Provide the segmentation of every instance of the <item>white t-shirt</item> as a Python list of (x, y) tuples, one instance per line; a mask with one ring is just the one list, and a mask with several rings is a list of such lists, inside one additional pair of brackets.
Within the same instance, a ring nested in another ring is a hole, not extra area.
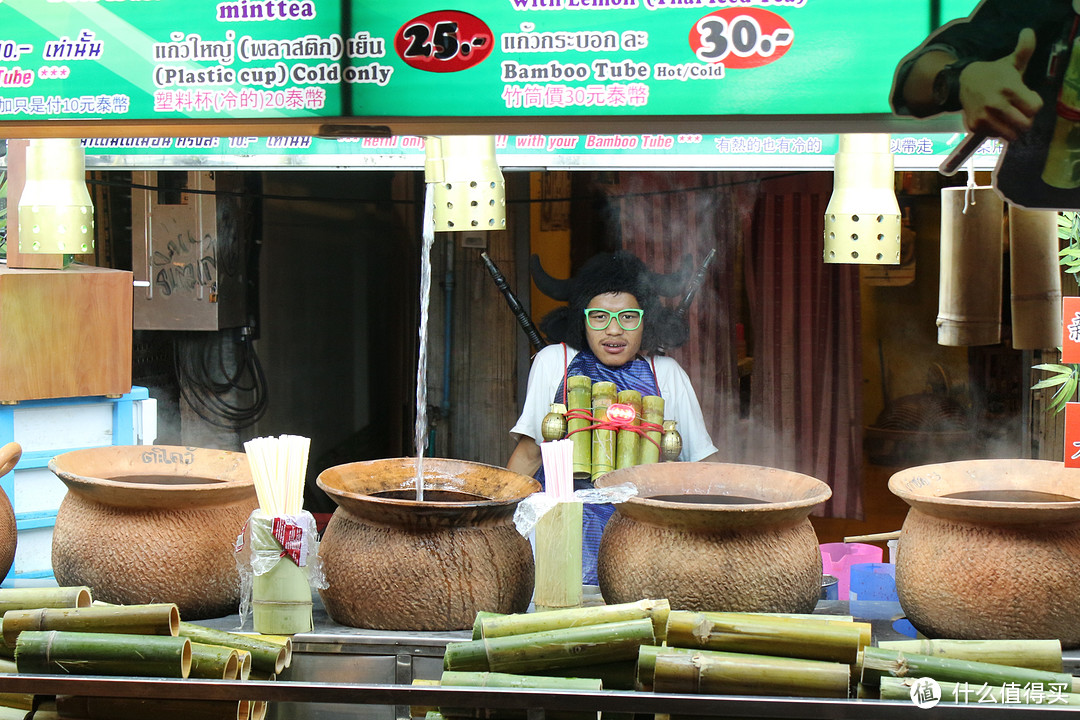
[[(664, 404), (666, 420), (675, 420), (683, 442), (683, 447), (679, 461), (698, 461), (718, 451), (707, 431), (698, 400), (687, 374), (675, 360), (667, 356), (655, 356), (654, 361), (656, 377)], [(525, 401), (521, 416), (510, 431), (517, 439), (524, 435), (542, 443), (541, 422), (549, 411), (556, 392), (563, 379), (566, 366), (579, 353), (568, 346), (564, 357), (564, 344), (545, 346), (535, 357), (530, 370)]]

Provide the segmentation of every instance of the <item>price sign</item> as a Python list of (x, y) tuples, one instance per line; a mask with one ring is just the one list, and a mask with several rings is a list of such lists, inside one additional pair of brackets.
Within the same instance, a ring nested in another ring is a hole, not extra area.
[(1063, 325), (1061, 362), (1066, 364), (1075, 363), (1080, 363), (1080, 297), (1064, 297), (1063, 302), (1063, 310), (1062, 315)]
[(723, 63), (727, 69), (742, 69), (762, 66), (775, 61), (784, 55), (794, 40), (794, 30), (780, 15), (760, 8), (742, 8), (715, 11), (697, 21), (690, 33), (690, 45), (699, 61), (709, 63)]
[(1080, 403), (1067, 403), (1065, 409), (1065, 437), (1064, 466), (1074, 468), (1080, 467)]
[(397, 33), (394, 43), (397, 54), (409, 66), (423, 71), (445, 73), (466, 70), (479, 64), (491, 54), (495, 39), (490, 28), (479, 18), (461, 11), (444, 10), (424, 14), (403, 24)]

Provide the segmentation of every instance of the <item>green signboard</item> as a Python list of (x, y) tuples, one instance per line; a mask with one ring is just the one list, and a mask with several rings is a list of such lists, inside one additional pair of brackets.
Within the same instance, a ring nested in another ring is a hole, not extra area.
[[(361, 0), (0, 0), (0, 122), (35, 123), (49, 120), (140, 121), (354, 118), (581, 118), (889, 116), (888, 93), (897, 61), (922, 41), (931, 27), (930, 1), (848, 0), (471, 0), (455, 4), (437, 0), (379, 3)], [(952, 0), (942, 6), (951, 15), (967, 14), (977, 1)]]

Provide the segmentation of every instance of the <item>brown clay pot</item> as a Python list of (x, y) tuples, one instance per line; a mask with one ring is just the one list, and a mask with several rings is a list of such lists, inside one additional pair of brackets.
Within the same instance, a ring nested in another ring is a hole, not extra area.
[[(1080, 647), (1080, 470), (1065, 468), (1061, 462), (1021, 459), (986, 459), (924, 465), (899, 471), (889, 480), (889, 489), (910, 505), (898, 542), (896, 565), (896, 587), (901, 606), (914, 626), (928, 636), (970, 639), (1017, 638), (1059, 638), (1065, 648)], [(971, 497), (948, 497), (955, 494), (975, 495)]]
[(320, 552), (328, 587), (319, 591), (329, 616), (339, 624), (370, 629), (430, 631), (472, 628), (477, 611), (505, 613), (524, 612), (528, 607), (534, 584), (534, 565), (530, 546), (513, 525), (513, 515), (519, 501), (541, 488), (535, 480), (505, 469), (472, 462), (434, 458), (424, 458), (424, 501), (415, 500), (416, 458), (396, 458), (346, 464), (324, 470), (316, 480), (338, 505), (322, 537)]
[[(12, 504), (4, 491), (0, 490), (0, 580), (6, 577), (15, 557), (17, 542), (17, 527)], [(0, 478), (11, 471), (20, 460), (22, 453), (22, 449), (18, 442), (9, 442), (0, 448)]]
[(166, 446), (114, 446), (73, 451), (56, 456), (48, 466), (69, 488), (59, 508), (53, 536), (52, 559), (54, 573), (60, 585), (89, 585), (95, 599), (120, 604), (175, 602), (184, 620), (218, 617), (237, 612), (240, 598), (240, 580), (234, 557), (234, 544), (257, 501), (246, 454), (221, 450)]
[[(701, 611), (812, 612), (820, 595), (822, 564), (817, 536), (808, 518), (813, 508), (829, 499), (832, 490), (823, 482), (807, 475), (767, 467), (717, 463), (664, 463), (637, 466), (611, 472), (595, 482), (598, 488), (630, 482), (637, 487), (638, 495), (617, 506), (605, 529), (598, 555), (598, 576), (601, 593), (608, 603), (630, 602), (644, 598), (667, 598), (673, 608)], [(758, 500), (748, 504), (729, 504), (718, 497), (705, 503), (649, 499), (655, 496), (721, 496)]]

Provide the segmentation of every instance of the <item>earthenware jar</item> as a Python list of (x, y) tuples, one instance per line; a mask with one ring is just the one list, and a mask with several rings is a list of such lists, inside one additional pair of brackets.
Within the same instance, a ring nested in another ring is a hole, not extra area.
[(619, 603), (652, 597), (667, 598), (673, 608), (705, 611), (812, 612), (821, 593), (822, 563), (817, 536), (807, 515), (831, 496), (831, 489), (822, 481), (799, 473), (767, 467), (717, 463), (659, 463), (632, 467), (608, 473), (595, 483), (600, 488), (629, 482), (636, 486), (638, 495), (619, 505), (606, 526), (599, 549), (598, 570), (600, 590), (607, 603)]
[(54, 574), (60, 585), (89, 585), (96, 600), (120, 604), (176, 602), (183, 620), (218, 617), (238, 612), (241, 584), (234, 558), (234, 544), (257, 501), (246, 453), (173, 446), (113, 446), (73, 451), (56, 456), (48, 466), (66, 484), (68, 491), (58, 510), (53, 537), (52, 558)]
[(1059, 638), (1064, 648), (1080, 647), (1080, 470), (1065, 468), (1062, 462), (1022, 459), (982, 459), (917, 466), (895, 473), (889, 481), (889, 489), (910, 505), (899, 539), (896, 562), (896, 588), (901, 605), (912, 624), (927, 636), (974, 639), (1009, 638)]
[[(0, 489), (0, 580), (5, 578), (13, 563), (17, 544), (17, 528), (12, 503), (4, 491)], [(9, 442), (0, 448), (0, 478), (15, 468), (21, 457), (22, 453), (21, 446), (15, 442)]]
[(533, 592), (534, 568), (530, 544), (513, 525), (513, 515), (519, 501), (541, 488), (534, 479), (501, 468), (465, 461), (434, 458), (424, 458), (424, 500), (416, 499), (417, 462), (415, 458), (396, 458), (346, 464), (324, 470), (316, 481), (338, 505), (324, 533), (319, 550), (328, 587), (320, 592), (327, 612), (338, 624), (371, 629), (428, 631), (472, 628), (477, 610), (505, 613), (525, 612)]

